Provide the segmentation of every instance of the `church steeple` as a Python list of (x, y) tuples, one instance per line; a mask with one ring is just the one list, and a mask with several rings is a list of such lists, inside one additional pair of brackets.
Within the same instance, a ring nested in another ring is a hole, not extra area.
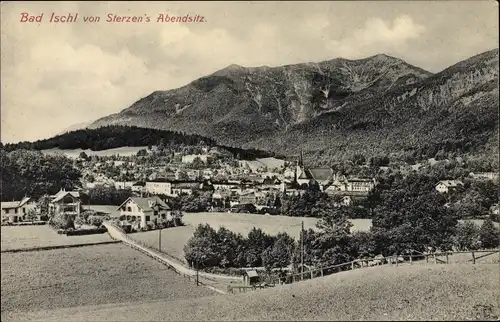
[(301, 147), (300, 152), (298, 163), (299, 168), (300, 167), (303, 167), (304, 166), (303, 159), (303, 152)]

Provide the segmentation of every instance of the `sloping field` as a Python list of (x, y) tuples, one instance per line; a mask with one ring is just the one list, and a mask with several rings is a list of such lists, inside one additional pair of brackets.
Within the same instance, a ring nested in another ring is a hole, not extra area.
[[(156, 300), (161, 301), (160, 305), (168, 307), (171, 301), (210, 295), (214, 293), (203, 287), (198, 287), (161, 264), (135, 250), (122, 244), (111, 244), (68, 249), (47, 250), (37, 252), (1, 253), (1, 303), (2, 321), (13, 320), (19, 321), (15, 314), (22, 312), (58, 309), (68, 307), (93, 305), (114, 303), (115, 308), (118, 304), (126, 306), (131, 302), (138, 302)], [(81, 320), (90, 320), (85, 317)]]
[(190, 300), (179, 300), (167, 303), (139, 303), (127, 306), (106, 305), (65, 309), (48, 312), (37, 312), (15, 316), (16, 319), (29, 320), (35, 319), (56, 321), (85, 320), (101, 321), (105, 320), (152, 321), (166, 320), (173, 321), (190, 321), (215, 320), (221, 321), (240, 320), (266, 321), (281, 320), (447, 320), (462, 320), (473, 319), (492, 320), (499, 317), (499, 285), (498, 266), (486, 264), (478, 265), (458, 264), (454, 265), (421, 265), (393, 267), (377, 267), (355, 270), (275, 288), (233, 295), (220, 295)]
[[(184, 260), (184, 255), (183, 248), (193, 234), (195, 228), (200, 224), (207, 223), (211, 226), (216, 229), (223, 226), (232, 231), (243, 234), (245, 236), (250, 232), (253, 227), (260, 228), (268, 234), (275, 235), (281, 232), (286, 232), (296, 239), (300, 237), (301, 221), (303, 220), (305, 229), (314, 228), (317, 221), (315, 218), (290, 217), (282, 216), (270, 216), (250, 214), (222, 213), (215, 213), (208, 212), (204, 213), (186, 213), (183, 220), (186, 225), (185, 227), (180, 227), (170, 228), (162, 230), (161, 242), (163, 251), (178, 259)], [(152, 247), (158, 248), (159, 231), (150, 231), (131, 234), (130, 237), (138, 241), (141, 241)], [(350, 220), (354, 224), (352, 231), (363, 230), (368, 230), (371, 224), (371, 220), (359, 219)]]
[(137, 152), (142, 149), (147, 149), (147, 146), (143, 146), (141, 147), (123, 147), (110, 149), (99, 151), (93, 151), (89, 149), (84, 150), (82, 149), (71, 149), (63, 150), (58, 148), (43, 150), (40, 152), (47, 154), (54, 154), (61, 153), (65, 155), (70, 158), (77, 158), (81, 152), (85, 152), (89, 156), (95, 155), (98, 156), (110, 156), (114, 155), (125, 156), (129, 156), (136, 155)]
[(81, 236), (68, 236), (58, 233), (48, 225), (41, 225), (39, 226), (1, 226), (1, 250), (3, 251), (17, 249), (41, 248), (51, 246), (75, 245), (80, 244), (90, 244), (104, 242), (111, 242), (112, 240), (107, 233)]

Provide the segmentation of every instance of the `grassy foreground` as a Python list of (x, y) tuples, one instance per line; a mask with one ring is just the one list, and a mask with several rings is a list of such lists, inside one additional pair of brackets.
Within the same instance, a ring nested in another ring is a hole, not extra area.
[(17, 313), (42, 310), (52, 310), (68, 307), (87, 305), (112, 304), (116, 307), (130, 302), (162, 300), (164, 305), (168, 302), (180, 299), (187, 299), (214, 294), (211, 290), (197, 286), (151, 258), (123, 244), (111, 244), (68, 249), (62, 249), (17, 253), (1, 253), (1, 321), (20, 320), (14, 317)]
[(233, 295), (220, 295), (188, 300), (178, 300), (163, 302), (136, 303), (126, 306), (106, 305), (65, 309), (48, 312), (37, 312), (13, 316), (16, 320), (49, 320), (53, 321), (100, 320), (156, 321), (163, 320), (177, 321), (194, 320), (255, 320), (375, 320), (462, 320), (473, 319), (492, 320), (500, 316), (499, 299), (499, 285), (498, 264), (456, 264), (454, 265), (420, 265), (393, 267), (376, 267), (356, 270), (265, 290)]

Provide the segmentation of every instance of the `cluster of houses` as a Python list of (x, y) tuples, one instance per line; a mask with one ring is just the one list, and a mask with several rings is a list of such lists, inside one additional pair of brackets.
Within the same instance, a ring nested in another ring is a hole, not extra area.
[[(377, 184), (376, 180), (372, 178), (350, 178), (337, 174), (330, 168), (305, 168), (301, 157), (297, 163), (292, 177), (273, 175), (271, 178), (267, 172), (260, 175), (249, 175), (242, 179), (219, 180), (206, 178), (201, 180), (180, 180), (173, 178), (165, 178), (140, 182), (128, 182), (120, 184), (119, 187), (128, 188), (138, 196), (151, 195), (159, 195), (167, 197), (176, 197), (182, 194), (190, 195), (196, 190), (212, 190), (212, 205), (225, 205), (228, 200), (231, 207), (238, 204), (254, 204), (257, 208), (266, 206), (265, 201), (279, 194), (294, 195), (300, 195), (304, 193), (308, 185), (312, 182), (316, 182), (321, 190), (328, 194), (342, 196), (342, 204), (349, 205), (356, 199), (365, 197), (374, 189)], [(257, 167), (263, 161), (240, 161), (244, 162), (251, 162), (248, 168)], [(203, 189), (208, 185), (210, 189)], [(276, 167), (281, 166), (276, 163)]]
[[(131, 197), (124, 201), (117, 209), (114, 216), (119, 216), (121, 226), (127, 226), (128, 225), (137, 230), (162, 223), (171, 223), (174, 225), (179, 225), (182, 214), (174, 212), (163, 200), (156, 196), (146, 198), (136, 197)], [(11, 224), (39, 221), (43, 219), (41, 215), (40, 205), (28, 197), (24, 197), (21, 201), (1, 202), (2, 218), (2, 224)], [(70, 218), (74, 220), (84, 212), (82, 199), (79, 191), (68, 191), (61, 189), (58, 193), (50, 197), (48, 208), (49, 214), (62, 214), (66, 220)], [(31, 212), (36, 218), (27, 218)]]
[[(20, 201), (2, 202), (1, 207), (2, 223), (34, 222), (44, 221), (41, 209), (41, 205), (36, 201), (28, 197), (24, 197)], [(74, 219), (79, 216), (82, 210), (80, 195), (79, 191), (68, 191), (61, 189), (57, 194), (50, 196), (50, 200), (48, 206), (48, 213), (51, 214), (60, 213), (64, 214), (66, 218), (72, 217)]]

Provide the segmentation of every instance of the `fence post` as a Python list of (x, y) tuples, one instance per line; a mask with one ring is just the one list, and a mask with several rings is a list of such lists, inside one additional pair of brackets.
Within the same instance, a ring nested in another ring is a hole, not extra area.
[(312, 280), (313, 278), (313, 270), (310, 271), (311, 277)]
[(429, 262), (428, 255), (429, 254), (425, 254), (426, 259), (426, 263), (428, 263)]
[(409, 259), (410, 261), (410, 265), (412, 265), (412, 258), (413, 256), (414, 255), (410, 254), (410, 259)]
[(437, 259), (436, 258), (435, 251), (433, 254), (434, 264), (437, 264)]
[(323, 277), (324, 276), (323, 269), (322, 267), (320, 271), (321, 271), (321, 277)]
[(449, 264), (449, 254), (450, 253), (446, 252), (446, 263)]
[(476, 260), (474, 251), (472, 251), (473, 263), (474, 265), (476, 262)]
[(351, 270), (354, 270), (354, 261), (352, 261), (351, 264)]

